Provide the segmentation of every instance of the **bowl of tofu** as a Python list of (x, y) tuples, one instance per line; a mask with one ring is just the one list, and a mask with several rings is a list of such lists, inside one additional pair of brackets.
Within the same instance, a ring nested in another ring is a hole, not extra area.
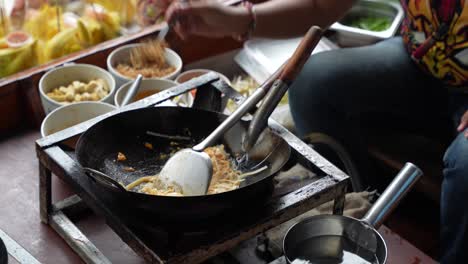
[(41, 101), (45, 114), (48, 114), (58, 107), (65, 105), (81, 102), (93, 101), (98, 102), (113, 103), (113, 99), (116, 89), (115, 81), (111, 74), (102, 68), (93, 65), (85, 64), (69, 64), (52, 69), (42, 76), (39, 82), (39, 90)]

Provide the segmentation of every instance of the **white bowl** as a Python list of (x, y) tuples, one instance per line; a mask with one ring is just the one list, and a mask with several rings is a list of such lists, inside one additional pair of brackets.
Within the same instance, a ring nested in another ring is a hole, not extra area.
[(231, 83), (228, 77), (218, 72), (212, 70), (206, 69), (193, 69), (181, 73), (177, 76), (176, 81), (176, 82), (181, 83), (188, 81), (193, 78), (198, 77), (207, 73), (211, 72), (215, 73), (228, 84), (230, 85)]
[(87, 102), (81, 102), (73, 103), (59, 107), (54, 110), (46, 116), (41, 125), (41, 133), (42, 137), (44, 137), (67, 128), (111, 111), (116, 109), (116, 107), (110, 104), (101, 102), (85, 101)]
[[(108, 56), (107, 61), (107, 67), (109, 71), (115, 79), (118, 87), (124, 84), (133, 79), (129, 77), (123, 75), (118, 72), (115, 68), (119, 63), (129, 63), (130, 53), (133, 48), (143, 45), (144, 44), (129, 44), (116, 49)], [(174, 51), (166, 47), (165, 57), (168, 64), (175, 67), (175, 71), (167, 75), (156, 78), (147, 78), (150, 79), (168, 79), (173, 80), (181, 71), (183, 64), (182, 60), (178, 54)]]
[[(154, 91), (154, 94), (170, 88), (178, 85), (179, 84), (171, 80), (163, 79), (143, 79), (141, 82), (140, 87), (136, 96), (141, 92), (150, 91)], [(120, 107), (123, 100), (127, 92), (133, 81), (129, 81), (118, 89), (114, 97), (114, 102), (117, 107)], [(175, 103), (179, 104), (181, 106), (191, 106), (193, 102), (193, 98), (190, 94), (186, 93), (186, 94), (176, 97), (173, 101), (175, 102), (174, 104), (170, 103), (164, 105), (170, 105), (175, 106)]]
[(46, 114), (48, 114), (54, 109), (67, 104), (58, 102), (48, 97), (45, 93), (52, 91), (52, 90), (61, 86), (66, 86), (70, 84), (74, 81), (88, 82), (94, 79), (101, 78), (106, 82), (110, 90), (109, 94), (100, 100), (100, 102), (104, 102), (112, 104), (116, 88), (115, 81), (111, 74), (103, 69), (94, 65), (82, 64), (70, 64), (53, 69), (49, 71), (41, 77), (39, 84), (39, 89), (42, 105)]

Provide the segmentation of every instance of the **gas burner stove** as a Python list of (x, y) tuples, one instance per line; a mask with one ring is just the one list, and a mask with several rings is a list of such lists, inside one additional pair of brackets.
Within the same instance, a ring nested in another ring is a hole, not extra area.
[[(299, 163), (311, 170), (319, 177), (313, 181), (305, 181), (281, 188), (277, 188), (269, 199), (260, 206), (254, 207), (237, 212), (228, 213), (219, 219), (210, 217), (204, 224), (191, 225), (187, 230), (180, 230), (180, 226), (175, 223), (150, 222), (140, 213), (113, 202), (112, 197), (104, 197), (93, 192), (92, 184), (75, 159), (74, 151), (62, 143), (72, 138), (76, 138), (94, 124), (107, 117), (123, 111), (144, 107), (151, 107), (167, 100), (196, 88), (197, 94), (193, 107), (212, 110), (221, 112), (229, 97), (239, 104), (245, 99), (214, 73), (210, 73), (109, 113), (77, 125), (36, 141), (40, 180), (40, 213), (42, 222), (48, 224), (61, 235), (86, 263), (110, 263), (107, 257), (100, 252), (75, 225), (70, 219), (87, 208), (104, 217), (110, 228), (140, 256), (150, 263), (200, 263), (229, 250), (242, 243), (251, 243), (256, 255), (271, 260), (271, 253), (267, 250), (268, 239), (249, 240), (264, 232), (312, 209), (323, 203), (334, 200), (334, 214), (342, 214), (347, 186), (349, 182), (348, 176), (334, 166), (286, 129), (273, 120), (269, 120), (269, 127), (289, 144), (293, 151), (289, 165)], [(78, 194), (59, 202), (52, 203), (51, 198), (52, 191), (51, 184), (52, 173), (60, 178)]]

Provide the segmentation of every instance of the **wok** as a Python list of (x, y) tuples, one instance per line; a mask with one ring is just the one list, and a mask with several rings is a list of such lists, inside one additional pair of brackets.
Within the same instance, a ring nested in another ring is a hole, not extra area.
[[(201, 140), (217, 127), (227, 116), (216, 112), (190, 108), (172, 107), (150, 107), (120, 113), (99, 122), (82, 134), (77, 144), (76, 153), (79, 164), (84, 168), (88, 168), (101, 172), (104, 176), (85, 170), (97, 195), (104, 195), (125, 206), (149, 212), (160, 220), (193, 220), (211, 217), (225, 211), (238, 209), (256, 203), (260, 204), (272, 193), (273, 175), (279, 171), (288, 160), (291, 151), (289, 145), (280, 137), (267, 129), (257, 145), (250, 153), (250, 161), (244, 165), (242, 171), (249, 171), (265, 158), (268, 169), (248, 177), (243, 181), (238, 189), (222, 193), (209, 195), (177, 197), (149, 195), (125, 190), (117, 184), (105, 180), (107, 176), (125, 186), (140, 177), (158, 174), (165, 162), (164, 158), (158, 159), (161, 153), (167, 153), (175, 147), (170, 145), (175, 142), (183, 148)], [(248, 121), (240, 121), (226, 133), (219, 143), (224, 143), (227, 152), (233, 156), (241, 151), (241, 141), (249, 125)], [(184, 137), (190, 140), (170, 139), (164, 136), (148, 136), (147, 131), (168, 135)], [(120, 162), (116, 160), (118, 151), (126, 155), (127, 160)], [(152, 143), (153, 150), (144, 146), (145, 142)], [(131, 167), (136, 170), (132, 172), (125, 171), (124, 167)]]

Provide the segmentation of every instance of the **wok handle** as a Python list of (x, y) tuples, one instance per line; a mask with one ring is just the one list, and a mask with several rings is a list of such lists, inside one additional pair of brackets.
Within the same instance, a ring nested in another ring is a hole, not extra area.
[(321, 28), (316, 26), (312, 26), (302, 40), (291, 57), (286, 63), (277, 80), (273, 84), (266, 95), (262, 103), (262, 104), (256, 112), (250, 124), (246, 135), (243, 140), (243, 149), (246, 153), (254, 146), (262, 131), (266, 128), (268, 120), (271, 114), (277, 106), (288, 89), (290, 85), (301, 71), (304, 65), (309, 58), (314, 48), (316, 47), (320, 40), (323, 32)]
[(401, 200), (419, 179), (423, 174), (423, 173), (418, 167), (411, 163), (407, 162), (394, 179), (375, 203), (369, 210), (363, 218), (362, 220), (376, 229), (378, 229), (381, 225), (397, 206)]
[(126, 192), (127, 190), (124, 186), (112, 178), (107, 175), (106, 174), (94, 169), (87, 167), (83, 167), (83, 171), (84, 170), (86, 175), (100, 184), (102, 184), (113, 189), (120, 191)]

